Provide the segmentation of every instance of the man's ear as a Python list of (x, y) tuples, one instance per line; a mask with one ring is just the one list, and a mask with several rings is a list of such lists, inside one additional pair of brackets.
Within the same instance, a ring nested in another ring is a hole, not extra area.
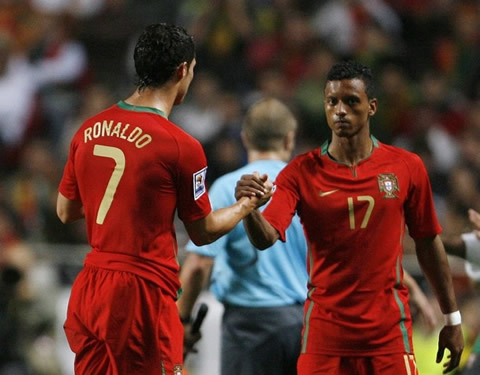
[(377, 111), (378, 102), (376, 98), (372, 99), (371, 99), (369, 103), (369, 109), (368, 113), (369, 117), (373, 116)]
[(284, 139), (284, 147), (287, 151), (291, 152), (294, 150), (295, 146), (296, 132), (295, 130), (292, 130), (288, 132)]
[(179, 82), (181, 80), (187, 75), (188, 71), (188, 66), (187, 62), (182, 62), (177, 68), (176, 73), (176, 77)]

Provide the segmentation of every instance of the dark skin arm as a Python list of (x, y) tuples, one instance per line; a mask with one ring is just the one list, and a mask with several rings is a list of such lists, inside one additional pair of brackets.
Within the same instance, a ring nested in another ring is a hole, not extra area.
[[(458, 310), (454, 292), (450, 269), (446, 253), (442, 242), (439, 236), (432, 237), (415, 240), (417, 257), (420, 265), (424, 273), (431, 285), (435, 293), (441, 309), (444, 314), (450, 313)], [(453, 326), (444, 326), (440, 332), (436, 362), (440, 363), (444, 356), (445, 348), (450, 351), (447, 362), (444, 363), (444, 369), (443, 373), (447, 373), (458, 367), (464, 346), (464, 341), (460, 324)]]
[(260, 250), (264, 250), (272, 246), (280, 237), (277, 231), (263, 216), (259, 210), (255, 210), (243, 220), (244, 226), (250, 241), (256, 248)]
[[(262, 215), (260, 211), (257, 209), (252, 211), (249, 215), (244, 218), (243, 222), (250, 242), (258, 249), (263, 250), (271, 246), (279, 239), (279, 235), (277, 231)], [(237, 200), (242, 199), (260, 194), (263, 188), (263, 181), (256, 173), (251, 175), (243, 175), (236, 185), (235, 196)]]

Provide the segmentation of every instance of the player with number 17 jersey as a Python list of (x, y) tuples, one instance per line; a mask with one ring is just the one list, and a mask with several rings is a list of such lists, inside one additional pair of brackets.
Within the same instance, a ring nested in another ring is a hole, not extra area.
[(180, 287), (178, 278), (177, 245), (173, 221), (176, 208), (181, 221), (194, 221), (205, 217), (212, 211), (205, 184), (207, 166), (204, 152), (199, 142), (168, 120), (163, 112), (153, 108), (133, 106), (122, 101), (87, 120), (77, 132), (72, 141), (69, 156), (59, 188), (60, 193), (72, 200), (81, 200), (84, 208), (89, 242), (92, 248), (85, 261), (85, 265), (133, 273), (146, 279), (161, 287), (164, 292), (176, 298)]
[(436, 217), (429, 179), (421, 159), (417, 155), (393, 146), (385, 145), (372, 137), (374, 146), (371, 155), (353, 167), (337, 162), (328, 153), (328, 143), (308, 153), (298, 156), (281, 172), (276, 181), (277, 187), (272, 200), (264, 212), (264, 217), (279, 232), (281, 240), (285, 241), (285, 230), (296, 210), (303, 224), (309, 247), (308, 261), (309, 289), (305, 312), (302, 352), (336, 356), (366, 356), (399, 353), (413, 353), (411, 338), (411, 318), (408, 305), (408, 292), (403, 282), (402, 260), (404, 235), (407, 227), (412, 238), (425, 238), (441, 233), (441, 228)]

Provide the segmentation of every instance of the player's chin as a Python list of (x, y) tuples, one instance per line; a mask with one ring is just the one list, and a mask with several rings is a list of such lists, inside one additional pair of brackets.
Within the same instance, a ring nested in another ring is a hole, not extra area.
[(337, 137), (348, 138), (352, 136), (353, 134), (354, 133), (350, 130), (352, 129), (348, 129), (341, 127), (343, 128), (337, 128), (334, 130), (335, 134)]
[(348, 138), (350, 138), (358, 134), (361, 130), (361, 128), (355, 127), (349, 124), (349, 125), (342, 124), (334, 127), (333, 131), (337, 137)]

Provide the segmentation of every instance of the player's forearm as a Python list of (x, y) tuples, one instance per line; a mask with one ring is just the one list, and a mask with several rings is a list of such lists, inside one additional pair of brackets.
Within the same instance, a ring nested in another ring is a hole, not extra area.
[(450, 313), (458, 310), (454, 291), (450, 268), (445, 250), (439, 236), (437, 236), (433, 239), (424, 239), (416, 240), (416, 250), (419, 263), (424, 273), (431, 285), (435, 293), (441, 309), (444, 314)]
[(231, 206), (212, 211), (205, 219), (199, 220), (193, 223), (186, 223), (187, 230), (192, 241), (198, 246), (206, 245), (213, 242), (230, 231), (246, 216), (255, 209), (255, 202), (252, 201), (251, 198), (243, 197)]
[(75, 221), (84, 217), (84, 211), (82, 203), (80, 201), (76, 201), (70, 200), (60, 193), (58, 193), (56, 207), (57, 215), (64, 224)]
[(258, 210), (254, 210), (253, 212), (244, 219), (244, 225), (249, 239), (252, 244), (258, 249), (263, 250), (273, 245), (278, 239), (279, 235), (275, 228), (271, 226)]
[(182, 266), (180, 274), (180, 280), (182, 288), (182, 293), (177, 303), (180, 317), (184, 320), (188, 320), (191, 316), (192, 310), (196, 302), (198, 297), (205, 285), (210, 273), (211, 268), (213, 264), (213, 259), (189, 252)]

